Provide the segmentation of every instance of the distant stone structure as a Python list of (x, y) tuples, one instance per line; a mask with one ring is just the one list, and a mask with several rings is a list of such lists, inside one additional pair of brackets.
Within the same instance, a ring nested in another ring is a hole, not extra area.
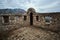
[(18, 24), (24, 26), (33, 26), (45, 28), (55, 30), (60, 30), (60, 12), (47, 13), (37, 13), (34, 8), (29, 8), (26, 13), (22, 14), (9, 14), (11, 13), (7, 14), (6, 13), (4, 14), (0, 14), (0, 25), (14, 25)]

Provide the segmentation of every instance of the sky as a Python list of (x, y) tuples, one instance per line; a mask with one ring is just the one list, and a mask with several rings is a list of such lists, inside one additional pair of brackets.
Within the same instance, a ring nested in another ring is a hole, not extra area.
[(27, 11), (28, 8), (33, 8), (37, 11), (35, 12), (60, 12), (60, 0), (0, 0), (0, 9), (4, 9), (9, 8), (10, 9), (11, 8), (12, 9), (19, 8), (23, 9)]

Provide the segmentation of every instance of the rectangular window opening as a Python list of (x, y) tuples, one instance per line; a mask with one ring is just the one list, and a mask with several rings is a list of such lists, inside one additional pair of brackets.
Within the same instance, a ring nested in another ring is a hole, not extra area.
[(26, 21), (27, 17), (28, 16), (24, 16), (24, 20)]
[(52, 17), (48, 16), (45, 16), (45, 20), (46, 24), (50, 24), (51, 22)]
[(9, 16), (3, 16), (4, 23), (9, 23)]
[(39, 16), (36, 16), (36, 21), (40, 20), (39, 19)]

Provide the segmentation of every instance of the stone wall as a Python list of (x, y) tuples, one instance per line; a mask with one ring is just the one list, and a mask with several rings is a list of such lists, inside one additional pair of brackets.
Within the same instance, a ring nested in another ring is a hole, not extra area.
[[(60, 13), (36, 13), (32, 12), (33, 14), (33, 25), (32, 26), (40, 27), (48, 29), (55, 31), (59, 30), (58, 31), (60, 30)], [(9, 23), (7, 24), (12, 25), (18, 25), (16, 24), (24, 26), (30, 26), (30, 11), (27, 15), (27, 13), (22, 15), (8, 15), (9, 17)], [(51, 23), (47, 24), (45, 20), (46, 15), (47, 16), (53, 18), (49, 21), (51, 21)], [(4, 21), (3, 18), (4, 15), (0, 16), (0, 26), (1, 24), (4, 25), (3, 22)], [(26, 20), (24, 20), (24, 16), (26, 16)], [(37, 21), (36, 16), (38, 16), (38, 20)]]
[[(33, 25), (37, 27), (41, 27), (49, 29), (58, 30), (60, 29), (60, 14), (58, 13), (49, 13), (43, 14), (45, 13), (41, 14), (42, 13), (38, 14), (40, 13), (34, 13), (33, 16)], [(26, 15), (19, 15), (21, 16), (16, 15), (18, 16), (14, 15), (15, 16), (11, 15), (9, 17), (9, 24), (18, 24), (24, 26), (30, 26), (30, 15), (28, 14), (24, 14)], [(45, 16), (51, 17), (52, 19), (50, 24), (46, 24), (45, 20)], [(0, 16), (0, 26), (4, 20), (2, 20), (2, 17), (4, 16)], [(26, 20), (24, 20), (24, 16), (26, 16)], [(36, 16), (38, 16), (38, 20), (36, 20)]]
[[(40, 27), (41, 27), (53, 30), (54, 31), (60, 30), (60, 13), (54, 13), (50, 14), (43, 14), (37, 15), (41, 18), (38, 19), (41, 21), (34, 21), (35, 26)], [(46, 24), (45, 20), (45, 16), (51, 17), (52, 19), (51, 18), (51, 23), (50, 24)]]

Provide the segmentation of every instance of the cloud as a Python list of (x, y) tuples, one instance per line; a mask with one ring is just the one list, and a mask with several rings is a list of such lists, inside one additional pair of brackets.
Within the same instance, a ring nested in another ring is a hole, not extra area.
[(31, 7), (35, 8), (37, 12), (50, 12), (55, 11), (53, 12), (58, 11), (60, 12), (60, 0), (0, 0), (0, 9), (9, 8), (13, 9), (16, 8), (21, 8), (25, 10), (26, 10)]
[(57, 6), (58, 2), (54, 2), (48, 5), (41, 6), (40, 8), (43, 9), (51, 8)]

